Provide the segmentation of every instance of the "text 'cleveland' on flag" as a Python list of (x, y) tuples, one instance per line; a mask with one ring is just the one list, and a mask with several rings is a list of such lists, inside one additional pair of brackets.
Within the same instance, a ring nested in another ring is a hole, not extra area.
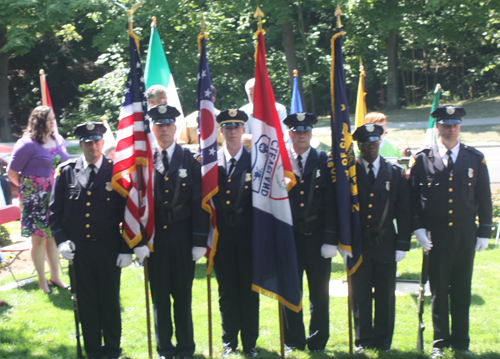
[(267, 70), (263, 29), (256, 32), (258, 37), (256, 56), (253, 118), (252, 123), (252, 145), (251, 149), (252, 165), (253, 239), (253, 290), (278, 300), (292, 310), (299, 312), (302, 306), (295, 245), (294, 241), (292, 217), (287, 190), (295, 184), (295, 179), (284, 143), (280, 122), (275, 104), (275, 98)]
[[(124, 93), (124, 100), (119, 117), (116, 151), (112, 177), (112, 187), (127, 199), (123, 227), (123, 236), (130, 248), (136, 246), (142, 240), (141, 223), (148, 237), (144, 239), (152, 248), (154, 233), (153, 169), (153, 162), (152, 151), (153, 135), (150, 130), (149, 123), (146, 119), (147, 103), (145, 96), (145, 87), (141, 61), (138, 51), (138, 40), (134, 33), (129, 33), (130, 53), (130, 67)], [(141, 192), (143, 198), (139, 198)]]
[(218, 192), (218, 173), (217, 150), (217, 132), (213, 100), (213, 95), (211, 89), (211, 81), (209, 68), (206, 56), (206, 34), (201, 34), (198, 38), (200, 53), (200, 59), (198, 73), (198, 84), (197, 91), (200, 144), (201, 160), (202, 182), (202, 206), (210, 215), (210, 230), (207, 245), (207, 253), (206, 255), (208, 259), (207, 274), (210, 274), (213, 264), (213, 260), (216, 250), (218, 235), (216, 224), (216, 213), (212, 197)]
[(339, 248), (353, 254), (347, 258), (347, 266), (349, 274), (353, 274), (362, 262), (361, 245), (361, 226), (359, 214), (359, 205), (355, 161), (353, 149), (352, 136), (350, 132), (350, 126), (343, 64), (342, 41), (343, 32), (339, 32), (332, 37), (331, 101), (332, 110), (331, 117), (332, 143), (332, 154), (329, 165), (331, 169), (332, 179), (335, 185), (335, 192), (337, 197), (340, 239)]

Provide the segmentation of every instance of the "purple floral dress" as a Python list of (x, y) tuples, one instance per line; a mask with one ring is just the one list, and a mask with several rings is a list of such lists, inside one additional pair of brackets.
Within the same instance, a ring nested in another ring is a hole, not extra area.
[(54, 176), (55, 170), (61, 161), (61, 157), (58, 148), (55, 147), (47, 149), (53, 157), (53, 161), (50, 176), (46, 178), (33, 175), (23, 175), (20, 177), (19, 196), (19, 201), (22, 212), (21, 219), (21, 235), (24, 237), (36, 236), (45, 237), (52, 237), (49, 225), (49, 213), (48, 208), (50, 196), (54, 180)]

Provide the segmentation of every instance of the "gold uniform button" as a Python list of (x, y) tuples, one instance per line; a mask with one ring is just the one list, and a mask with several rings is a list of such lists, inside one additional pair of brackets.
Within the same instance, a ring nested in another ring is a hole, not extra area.
[(229, 183), (233, 180), (230, 179), (228, 179), (228, 183)]
[(449, 214), (453, 214), (453, 210), (449, 210)]
[(429, 188), (431, 185), (431, 183), (428, 183)]
[(186, 186), (186, 183), (183, 183), (182, 186)]
[(168, 202), (169, 201), (165, 201), (164, 204), (167, 204)]
[(88, 202), (87, 201), (86, 206), (90, 206), (91, 204), (92, 203)]
[(169, 226), (165, 225), (164, 224), (163, 229), (167, 229), (168, 227)]
[(449, 192), (453, 192), (453, 188), (449, 188)]
[(230, 203), (230, 201), (226, 201), (226, 204), (229, 205)]
[(450, 227), (453, 226), (453, 222), (449, 222), (449, 225)]
[(449, 203), (453, 203), (453, 199), (449, 199)]
[(92, 194), (91, 191), (88, 191), (87, 194), (88, 195), (90, 196)]
[(169, 193), (169, 192), (168, 188), (166, 191), (165, 189), (165, 193)]
[(370, 197), (374, 197), (374, 193), (370, 193)]
[(90, 224), (86, 224), (85, 227), (85, 228), (89, 228), (90, 226)]
[(89, 233), (88, 235), (87, 233), (86, 238), (90, 238), (91, 237)]
[(306, 204), (302, 203), (301, 202), (300, 207), (304, 207), (305, 205)]
[(90, 217), (90, 215), (91, 214), (87, 213), (86, 212), (85, 217), (89, 218), (87, 217)]
[(319, 185), (316, 185), (315, 188), (319, 188)]
[(168, 181), (169, 179), (169, 177), (165, 177), (165, 181)]
[(110, 201), (110, 198), (107, 198), (107, 201)]
[(452, 181), (453, 179), (453, 177), (449, 177), (449, 181)]
[(70, 196), (69, 198), (71, 201), (72, 197), (72, 196)]
[(300, 194), (303, 195), (304, 195), (304, 191), (300, 191)]
[(373, 206), (374, 205), (370, 204), (369, 203), (368, 208), (372, 208)]
[(229, 193), (232, 191), (228, 190), (226, 192), (227, 194), (231, 194)]
[(245, 189), (248, 189), (248, 186), (245, 186)]
[(304, 180), (300, 180), (300, 182), (302, 185), (305, 181)]
[(467, 185), (471, 186), (473, 184), (470, 183)]
[(370, 219), (373, 217), (370, 215), (368, 215), (367, 218)]

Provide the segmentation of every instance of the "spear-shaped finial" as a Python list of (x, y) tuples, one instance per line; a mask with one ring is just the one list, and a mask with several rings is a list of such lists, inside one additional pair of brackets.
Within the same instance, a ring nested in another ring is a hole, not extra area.
[(340, 8), (340, 7), (338, 3), (337, 6), (336, 10), (334, 14), (337, 18), (337, 27), (339, 30), (342, 26), (340, 17), (344, 14), (343, 13)]
[(298, 75), (298, 70), (296, 69), (294, 69), (293, 72), (294, 77), (297, 77)]
[(157, 20), (156, 16), (152, 16), (152, 21), (151, 26), (156, 27), (157, 27)]
[(130, 10), (120, 3), (116, 1), (114, 1), (114, 3), (122, 8), (126, 11), (128, 18), (128, 26), (129, 24), (128, 31), (131, 33), (133, 33), (133, 15), (134, 13), (137, 9), (139, 7), (144, 3), (144, 1), (136, 4), (132, 6)]
[(262, 11), (258, 5), (255, 13), (254, 14), (254, 18), (258, 18), (258, 30), (262, 30), (262, 17), (266, 16), (265, 15)]
[(203, 13), (201, 13), (201, 33), (204, 34), (206, 29), (205, 27), (205, 23)]

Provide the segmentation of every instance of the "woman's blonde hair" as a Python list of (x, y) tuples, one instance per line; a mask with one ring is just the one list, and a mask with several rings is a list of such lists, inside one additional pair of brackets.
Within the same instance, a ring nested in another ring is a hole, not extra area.
[(387, 121), (387, 117), (382, 113), (378, 112), (371, 112), (366, 115), (364, 119), (364, 124), (370, 123), (377, 124)]

